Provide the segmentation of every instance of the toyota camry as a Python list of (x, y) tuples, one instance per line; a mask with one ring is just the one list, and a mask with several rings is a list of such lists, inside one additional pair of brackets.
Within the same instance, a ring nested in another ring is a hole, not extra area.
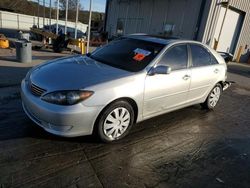
[(208, 109), (215, 109), (223, 90), (228, 87), (227, 76), (227, 67), (223, 58), (211, 48), (201, 43), (193, 41), (173, 39), (165, 39), (147, 35), (128, 35), (115, 40), (87, 55), (77, 55), (53, 60), (37, 66), (30, 70), (21, 84), (21, 92), (23, 108), (29, 118), (48, 132), (59, 136), (72, 137), (88, 135), (96, 132), (103, 141), (108, 142), (116, 141), (126, 136), (133, 125), (144, 120), (192, 105), (199, 104)]

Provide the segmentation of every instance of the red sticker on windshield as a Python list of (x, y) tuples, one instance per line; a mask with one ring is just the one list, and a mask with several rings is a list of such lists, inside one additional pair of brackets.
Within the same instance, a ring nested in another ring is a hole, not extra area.
[(140, 53), (137, 54), (132, 58), (137, 61), (142, 61), (146, 56), (143, 54), (138, 54)]

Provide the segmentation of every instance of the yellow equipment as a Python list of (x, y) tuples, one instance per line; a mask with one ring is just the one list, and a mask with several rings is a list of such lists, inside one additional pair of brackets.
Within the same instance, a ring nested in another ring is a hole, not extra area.
[(0, 48), (9, 48), (9, 40), (2, 34), (0, 34)]
[(85, 39), (72, 39), (72, 37), (69, 41), (69, 44), (78, 46), (80, 48), (81, 52), (81, 54), (86, 54), (86, 41), (83, 40)]

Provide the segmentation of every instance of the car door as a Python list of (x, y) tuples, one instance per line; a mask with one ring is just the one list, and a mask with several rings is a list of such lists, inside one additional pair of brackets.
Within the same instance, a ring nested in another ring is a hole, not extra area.
[(188, 68), (188, 52), (186, 44), (179, 44), (168, 49), (156, 66), (161, 65), (165, 65), (171, 67), (172, 71), (168, 74), (161, 74), (147, 75), (145, 80), (144, 101), (143, 116), (146, 117), (151, 116), (155, 114), (160, 114), (171, 109), (186, 103), (188, 93), (190, 84), (191, 72)]
[(198, 44), (190, 44), (191, 56), (192, 61), (191, 62), (191, 73), (192, 75), (190, 89), (188, 97), (189, 102), (196, 101), (198, 101), (206, 97), (207, 93), (213, 88), (216, 83), (219, 74), (221, 70), (221, 68), (216, 59), (211, 53), (208, 49)]

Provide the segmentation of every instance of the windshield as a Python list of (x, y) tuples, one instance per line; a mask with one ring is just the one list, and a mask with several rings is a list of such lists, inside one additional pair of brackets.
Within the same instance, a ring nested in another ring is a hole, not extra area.
[(90, 58), (92, 58), (95, 60), (108, 65), (128, 71), (133, 72), (137, 72), (143, 70), (157, 55), (164, 47), (164, 45), (159, 43), (156, 43), (148, 41), (141, 40), (128, 38), (121, 38), (119, 39), (114, 41), (96, 51), (91, 54)]

